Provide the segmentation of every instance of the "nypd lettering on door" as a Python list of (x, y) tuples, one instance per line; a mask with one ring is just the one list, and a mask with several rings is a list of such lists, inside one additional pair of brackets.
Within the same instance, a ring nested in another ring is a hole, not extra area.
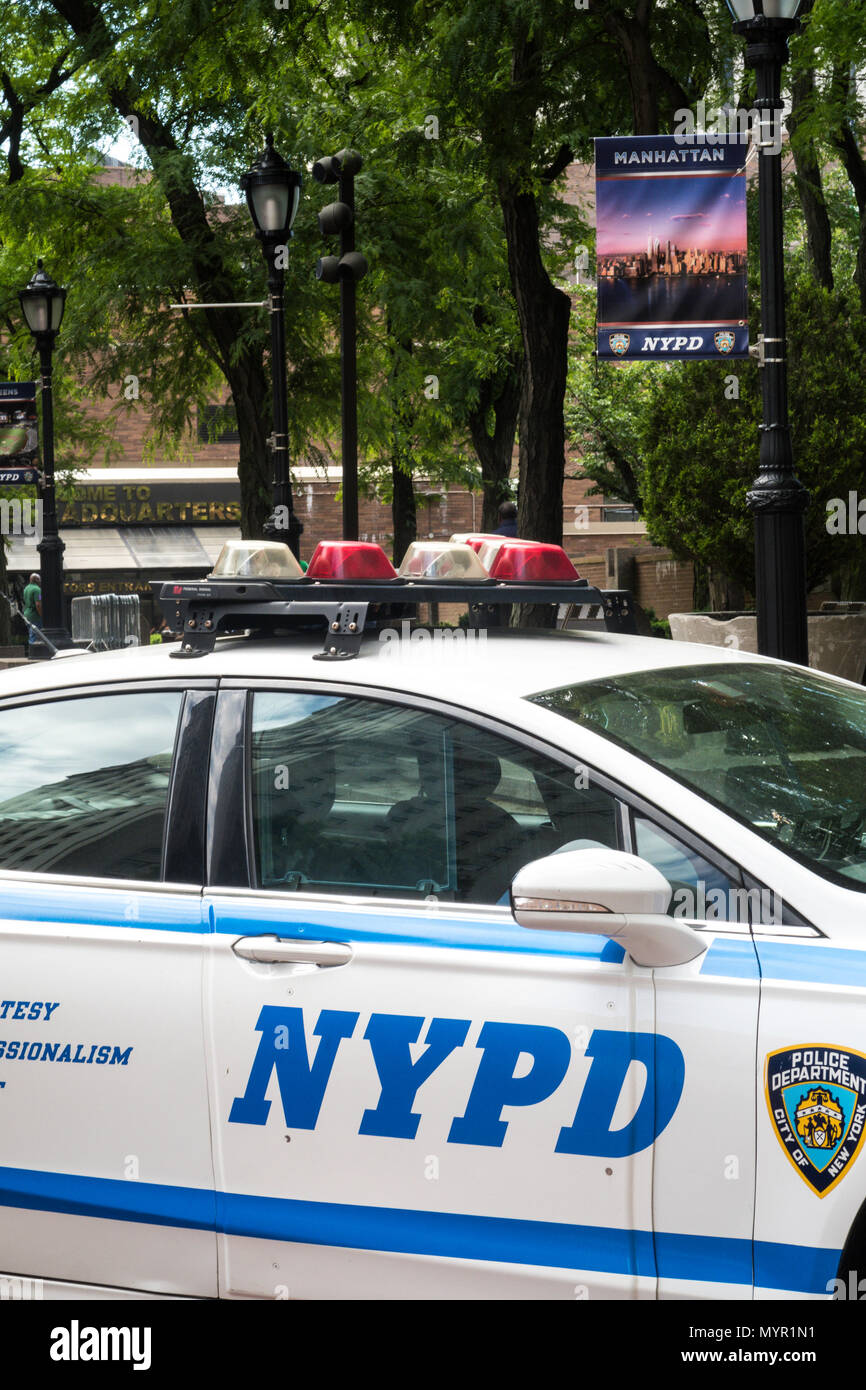
[[(673, 1040), (661, 1034), (594, 1029), (584, 1052), (590, 1066), (575, 1113), (563, 1112), (562, 1125), (551, 1133), (551, 1146), (556, 1153), (604, 1157), (627, 1157), (651, 1146), (672, 1119), (682, 1094), (685, 1066), (682, 1052)], [(500, 1148), (514, 1119), (502, 1119), (503, 1108), (536, 1107), (560, 1089), (575, 1054), (568, 1034), (551, 1026), (491, 1021), (482, 1023), (474, 1047), (479, 1055), (462, 1112), (453, 1116), (446, 1142)], [(311, 1130), (316, 1127), (326, 1091), (345, 1041), (358, 1037), (358, 1012), (322, 1009), (311, 1032), (318, 1041), (311, 1058), (302, 1008), (264, 1005), (254, 1026), (260, 1037), (243, 1094), (232, 1101), (229, 1123), (265, 1126), (273, 1105), (265, 1096), (275, 1073), (285, 1126)], [(425, 1018), (417, 1016), (372, 1013), (362, 1035), (370, 1049), (379, 1079), (379, 1094), (360, 1098), (358, 1134), (414, 1140), (421, 1118), (421, 1088), (453, 1052), (466, 1046), (471, 1020), (433, 1017), (423, 1035), (424, 1051), (413, 1060), (411, 1047), (420, 1041)], [(630, 1121), (614, 1128), (613, 1117), (633, 1061), (645, 1068), (645, 1085)]]

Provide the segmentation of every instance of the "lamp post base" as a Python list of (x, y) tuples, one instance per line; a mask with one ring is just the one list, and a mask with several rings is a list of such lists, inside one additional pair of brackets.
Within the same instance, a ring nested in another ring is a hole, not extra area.
[(758, 650), (761, 654), (806, 666), (809, 661), (808, 645), (804, 515), (809, 499), (809, 493), (794, 479), (774, 492), (757, 490), (749, 494), (748, 502), (754, 514), (756, 573), (756, 595)]

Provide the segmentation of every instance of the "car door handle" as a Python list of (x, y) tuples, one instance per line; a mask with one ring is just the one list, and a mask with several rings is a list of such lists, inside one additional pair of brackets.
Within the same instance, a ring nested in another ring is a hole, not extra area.
[(297, 963), (314, 964), (325, 967), (339, 966), (348, 963), (352, 957), (352, 949), (343, 943), (316, 941), (303, 941), (293, 938), (280, 938), (273, 934), (241, 938), (234, 943), (232, 949), (241, 958), (263, 963)]

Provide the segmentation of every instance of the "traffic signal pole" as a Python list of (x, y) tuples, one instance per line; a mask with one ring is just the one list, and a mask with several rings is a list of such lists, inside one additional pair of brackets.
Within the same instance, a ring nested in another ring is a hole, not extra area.
[[(343, 539), (358, 540), (359, 531), (358, 490), (357, 364), (357, 349), (356, 280), (354, 275), (342, 274), (340, 284), (341, 363), (342, 485), (342, 517)], [(340, 201), (350, 208), (352, 217), (340, 234), (341, 259), (355, 251), (355, 224), (354, 171), (342, 168), (339, 181)]]
[(316, 270), (317, 278), (329, 283), (340, 282), (341, 419), (342, 487), (342, 539), (357, 540), (359, 535), (358, 490), (357, 359), (356, 283), (367, 271), (366, 259), (355, 250), (355, 204), (354, 177), (362, 166), (361, 155), (347, 149), (318, 161), (313, 167), (313, 174), (317, 181), (324, 183), (339, 182), (339, 201), (324, 208), (319, 214), (319, 225), (323, 235), (340, 232), (340, 257), (328, 256), (320, 258)]

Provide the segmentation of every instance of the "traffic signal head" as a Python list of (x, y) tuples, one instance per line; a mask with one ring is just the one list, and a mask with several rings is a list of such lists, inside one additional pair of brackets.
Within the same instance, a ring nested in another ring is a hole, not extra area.
[(359, 252), (348, 252), (340, 258), (333, 256), (326, 256), (319, 259), (317, 263), (315, 273), (317, 279), (326, 283), (336, 283), (342, 279), (359, 280), (367, 273), (368, 265), (366, 258)]
[(314, 179), (320, 183), (329, 184), (337, 182), (340, 174), (340, 166), (335, 157), (324, 157), (313, 164), (312, 171)]
[(339, 270), (339, 258), (335, 256), (327, 256), (320, 258), (317, 262), (315, 272), (317, 279), (328, 283), (337, 283), (340, 277)]
[(339, 201), (327, 205), (318, 214), (318, 222), (321, 233), (326, 236), (341, 232), (353, 223), (354, 215), (348, 204)]
[(356, 251), (351, 251), (343, 255), (339, 260), (338, 269), (339, 277), (358, 281), (367, 273), (368, 264), (364, 255)]
[(363, 166), (362, 156), (356, 151), (349, 148), (345, 148), (339, 151), (333, 158), (333, 163), (340, 174), (353, 175), (357, 174)]
[(363, 165), (362, 157), (358, 152), (349, 148), (341, 149), (335, 156), (325, 157), (315, 162), (312, 169), (313, 177), (319, 182), (328, 184), (337, 182), (341, 174), (354, 175), (358, 173)]

